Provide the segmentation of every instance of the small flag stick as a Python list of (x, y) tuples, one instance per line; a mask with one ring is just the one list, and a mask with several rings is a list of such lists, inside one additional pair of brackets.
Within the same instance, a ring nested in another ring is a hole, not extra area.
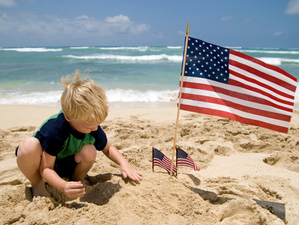
[(154, 173), (154, 147), (152, 147), (152, 170)]
[(182, 92), (183, 84), (184, 75), (185, 69), (186, 57), (188, 42), (188, 38), (190, 30), (189, 29), (189, 21), (187, 27), (186, 32), (185, 47), (183, 61), (182, 69), (181, 80), (180, 87), (179, 100), (177, 114), (176, 125), (175, 129), (175, 133), (173, 149), (171, 165), (170, 179), (172, 176), (173, 166), (175, 151), (176, 153), (176, 142), (177, 136), (178, 124), (179, 116), (181, 101)]
[[(177, 167), (178, 152), (176, 148), (176, 150), (176, 169)], [(177, 170), (176, 172), (176, 177), (177, 175)]]

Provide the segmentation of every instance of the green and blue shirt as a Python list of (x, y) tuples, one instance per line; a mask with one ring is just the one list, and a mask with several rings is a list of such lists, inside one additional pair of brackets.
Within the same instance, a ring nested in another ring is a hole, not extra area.
[(103, 150), (107, 144), (107, 138), (105, 133), (99, 125), (97, 131), (93, 131), (87, 134), (78, 132), (73, 129), (69, 123), (65, 118), (62, 109), (59, 113), (52, 116), (43, 123), (39, 129), (34, 135), (39, 141), (44, 151), (53, 156), (56, 156), (57, 159), (61, 159), (67, 156), (72, 155), (80, 151), (83, 146), (89, 144), (93, 144), (98, 151)]

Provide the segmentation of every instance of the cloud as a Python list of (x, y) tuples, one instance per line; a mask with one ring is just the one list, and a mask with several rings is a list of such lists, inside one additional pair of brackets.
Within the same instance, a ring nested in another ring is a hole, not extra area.
[(17, 5), (14, 0), (0, 0), (0, 6), (8, 7), (12, 7)]
[(287, 7), (285, 11), (286, 14), (299, 14), (299, 0), (290, 0), (287, 5)]
[(227, 16), (223, 16), (221, 19), (221, 21), (228, 21), (232, 19), (232, 16), (230, 15), (225, 15)]
[(15, 37), (38, 38), (54, 39), (71, 38), (84, 38), (101, 37), (113, 35), (121, 33), (128, 35), (134, 35), (143, 33), (149, 31), (150, 26), (146, 24), (140, 24), (133, 22), (127, 16), (121, 15), (113, 17), (108, 17), (104, 20), (95, 19), (86, 15), (82, 15), (72, 19), (49, 15), (40, 15), (25, 13), (17, 14), (1, 13), (0, 11), (0, 38), (4, 34)]
[(179, 31), (176, 33), (182, 36), (185, 36), (186, 34), (186, 30), (185, 32), (183, 31)]
[(86, 15), (82, 15), (84, 16), (79, 16), (75, 18), (77, 19), (88, 19), (90, 18)]
[(127, 16), (123, 16), (122, 14), (114, 17), (108, 17), (106, 18), (106, 22), (111, 23), (119, 23), (117, 24), (126, 23), (132, 23), (128, 17)]
[(145, 24), (136, 24), (131, 21), (128, 17), (121, 14), (122, 15), (120, 15), (113, 17), (107, 17), (105, 20), (106, 24), (104, 25), (109, 26), (109, 28), (110, 32), (115, 33), (129, 33), (136, 34), (144, 32), (150, 29), (150, 26)]
[(274, 31), (273, 36), (280, 36), (282, 33), (282, 31), (277, 31), (279, 32), (275, 32)]

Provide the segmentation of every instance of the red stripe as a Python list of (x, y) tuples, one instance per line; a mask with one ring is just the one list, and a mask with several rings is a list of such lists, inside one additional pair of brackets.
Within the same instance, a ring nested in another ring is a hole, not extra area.
[[(269, 75), (261, 71), (251, 67), (243, 64), (239, 62), (229, 59), (229, 64), (237, 67), (250, 73), (254, 74), (259, 77), (274, 83), (289, 90), (294, 92), (296, 90), (296, 86), (282, 80)], [(287, 97), (291, 96), (286, 94), (280, 90), (272, 87), (261, 82), (255, 79), (249, 77), (245, 75), (239, 73), (231, 69), (230, 70), (230, 74), (232, 74), (236, 76), (246, 80), (250, 82), (258, 84), (258, 85), (268, 89), (283, 96)]]
[[(171, 162), (168, 158), (168, 160), (165, 160), (164, 157), (162, 161), (156, 158), (154, 158), (154, 166), (158, 166), (168, 171), (169, 175), (170, 174), (171, 168)], [(173, 165), (173, 175), (177, 170), (177, 169), (175, 165)]]
[(179, 166), (187, 166), (193, 168), (194, 168), (194, 165), (186, 162), (180, 161), (178, 160), (177, 164), (177, 168)]
[(161, 161), (158, 159), (154, 158), (154, 162), (160, 165), (163, 165), (165, 168), (166, 170), (166, 168), (171, 166), (171, 162), (163, 160)]
[(177, 166), (187, 166), (193, 168), (195, 169), (193, 170), (200, 170), (200, 168), (194, 163), (192, 159), (188, 159), (188, 156), (186, 159), (178, 158), (177, 161)]
[(247, 106), (242, 105), (229, 101), (222, 99), (212, 97), (196, 95), (192, 94), (182, 93), (182, 99), (187, 99), (194, 100), (200, 102), (205, 102), (212, 103), (220, 105), (223, 105), (232, 108), (237, 109), (244, 112), (262, 116), (266, 117), (280, 120), (289, 122), (291, 118), (291, 116), (281, 114), (273, 112), (266, 111), (254, 108)]
[(238, 81), (230, 79), (228, 83), (229, 84), (233, 86), (240, 87), (244, 89), (244, 91), (247, 90), (252, 91), (258, 93), (283, 104), (284, 104), (288, 105), (293, 106), (293, 104), (294, 96), (288, 96), (290, 100), (291, 101), (287, 101), (275, 96), (268, 92), (266, 92), (258, 88), (253, 87), (242, 83)]
[(235, 56), (241, 57), (245, 59), (249, 60), (255, 63), (267, 68), (282, 74), (286, 76), (296, 82), (297, 82), (297, 79), (282, 69), (276, 66), (271, 65), (263, 62), (263, 61), (257, 59), (250, 56), (234, 50), (230, 49), (230, 54), (237, 55)]
[(193, 168), (195, 166), (189, 162), (185, 160), (179, 160), (178, 158), (177, 162), (177, 166), (189, 166)]
[[(211, 91), (213, 92), (225, 94), (234, 97), (244, 100), (245, 100), (261, 104), (270, 106), (279, 109), (289, 112), (292, 112), (293, 110), (276, 104), (268, 100), (253, 96), (241, 93), (226, 89), (205, 84), (189, 82), (184, 82), (183, 87), (195, 89)], [(275, 100), (284, 104), (292, 106), (294, 104), (286, 101), (283, 101), (280, 99), (275, 98), (274, 100)], [(247, 88), (254, 89), (251, 91), (255, 91), (270, 97), (268, 93), (259, 91), (259, 89), (249, 87)], [(231, 85), (236, 86), (244, 86), (241, 82), (233, 81)]]
[(181, 109), (184, 110), (211, 115), (223, 117), (235, 120), (242, 123), (252, 125), (263, 127), (269, 129), (270, 129), (281, 132), (286, 133), (288, 132), (288, 128), (286, 127), (279, 126), (260, 121), (255, 120), (241, 117), (230, 113), (218, 110), (206, 108), (198, 107), (189, 105), (181, 104)]

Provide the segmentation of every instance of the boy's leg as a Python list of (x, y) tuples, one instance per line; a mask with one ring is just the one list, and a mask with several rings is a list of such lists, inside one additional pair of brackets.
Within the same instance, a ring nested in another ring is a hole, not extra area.
[(18, 166), (21, 171), (31, 183), (32, 184), (32, 188), (33, 196), (49, 196), (45, 188), (45, 185), (43, 180), (40, 174), (40, 168), (41, 158), (43, 150), (40, 144), (39, 140), (33, 137), (29, 137), (22, 140), (18, 147), (17, 154), (17, 162)]
[(97, 151), (94, 145), (84, 145), (79, 152), (75, 154), (75, 160), (77, 164), (72, 179), (76, 181), (79, 181), (83, 182), (86, 175), (91, 168), (95, 161), (97, 155)]

